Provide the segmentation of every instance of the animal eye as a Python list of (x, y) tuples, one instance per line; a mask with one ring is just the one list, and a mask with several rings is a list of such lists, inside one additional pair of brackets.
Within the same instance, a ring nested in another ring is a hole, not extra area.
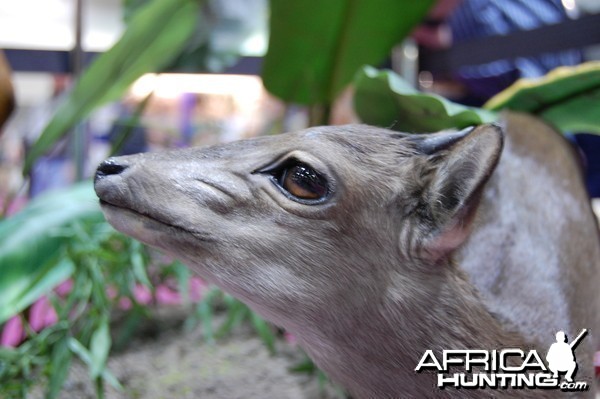
[(274, 175), (280, 187), (296, 198), (304, 200), (318, 200), (324, 198), (328, 192), (327, 180), (309, 166), (301, 163), (296, 163), (280, 169), (278, 173)]

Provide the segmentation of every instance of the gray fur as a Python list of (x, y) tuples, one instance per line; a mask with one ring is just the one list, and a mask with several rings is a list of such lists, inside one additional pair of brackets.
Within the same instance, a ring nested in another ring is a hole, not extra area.
[[(461, 134), (406, 135), (366, 126), (323, 127), (212, 147), (124, 157), (109, 160), (121, 166), (116, 174), (99, 172), (95, 185), (107, 218), (117, 229), (183, 259), (196, 273), (242, 300), (266, 318), (294, 333), (316, 363), (357, 397), (480, 397), (481, 391), (437, 390), (434, 374), (415, 374), (414, 369), (426, 349), (497, 349), (508, 347), (536, 348), (544, 355), (558, 328), (573, 336), (584, 327), (596, 333), (599, 248), (597, 230), (573, 154), (564, 140), (544, 124), (526, 115), (505, 114), (504, 134), (499, 126), (483, 126)], [(332, 190), (325, 202), (309, 205), (288, 199), (261, 170), (288, 157), (298, 158), (326, 176)], [(577, 351), (580, 370), (576, 379), (592, 381), (593, 335)], [(565, 393), (550, 391), (520, 391), (521, 397), (563, 397)], [(515, 391), (496, 391), (493, 395), (514, 397)]]

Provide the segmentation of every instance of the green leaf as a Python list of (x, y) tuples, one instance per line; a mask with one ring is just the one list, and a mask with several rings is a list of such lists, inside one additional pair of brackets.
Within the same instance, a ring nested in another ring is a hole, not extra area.
[(204, 338), (207, 343), (214, 343), (214, 333), (212, 325), (213, 317), (213, 310), (209, 301), (205, 300), (197, 304), (196, 311), (197, 315), (200, 320), (202, 327), (203, 334)]
[(327, 1), (313, 0), (294, 1), (284, 0), (271, 0), (270, 36), (268, 52), (264, 59), (262, 74), (265, 86), (271, 92), (285, 101), (303, 104), (329, 104), (352, 79), (360, 67), (366, 64), (379, 64), (389, 55), (392, 47), (400, 42), (423, 17), (432, 4), (433, 0), (331, 0)]
[(0, 222), (0, 323), (29, 306), (34, 301), (70, 276), (74, 269), (73, 263), (67, 259), (61, 259), (61, 247), (69, 239), (59, 233), (62, 228), (76, 221), (88, 223), (105, 223), (90, 181), (85, 182), (68, 189), (54, 192), (38, 197), (20, 212)]
[(94, 379), (102, 375), (105, 368), (111, 345), (111, 339), (109, 329), (108, 317), (104, 317), (97, 329), (96, 329), (92, 335), (90, 343), (91, 362), (90, 369), (90, 376)]
[(315, 372), (316, 372), (317, 368), (313, 361), (307, 355), (303, 355), (305, 356), (304, 360), (297, 364), (288, 368), (288, 372), (289, 371), (293, 373), (300, 373), (311, 374)]
[(46, 397), (48, 399), (57, 398), (68, 375), (72, 358), (72, 353), (69, 349), (67, 335), (54, 345), (52, 350), (51, 361), (51, 365), (52, 371), (50, 375)]
[(72, 337), (68, 339), (68, 345), (70, 350), (76, 355), (77, 355), (82, 362), (89, 366), (91, 365), (91, 355), (87, 348), (79, 341)]
[(118, 380), (112, 373), (107, 367), (102, 373), (101, 378), (110, 385), (117, 390), (121, 392), (124, 391), (124, 387), (122, 385)]
[(155, 92), (150, 92), (141, 102), (137, 104), (135, 109), (132, 115), (120, 123), (114, 123), (121, 128), (117, 130), (115, 138), (110, 151), (110, 156), (118, 155), (134, 131), (136, 127), (142, 126), (141, 119), (142, 115), (153, 96)]
[(492, 110), (508, 109), (528, 112), (544, 119), (563, 131), (587, 132), (600, 134), (600, 113), (597, 108), (600, 103), (600, 61), (586, 63), (573, 67), (560, 67), (537, 79), (521, 79), (505, 90), (495, 96), (485, 104), (484, 108)]
[[(207, 71), (218, 72), (231, 65), (237, 61), (245, 43), (256, 31), (262, 28), (267, 18), (267, 3), (262, 1), (236, 2), (234, 8), (219, 0), (203, 1), (203, 3), (194, 32), (180, 53), (165, 69), (169, 71), (198, 73)], [(145, 4), (148, 0), (126, 0), (124, 4), (125, 21), (128, 22), (137, 9)]]
[(229, 334), (238, 326), (249, 316), (251, 312), (249, 308), (244, 304), (238, 300), (231, 296), (226, 294), (224, 297), (224, 300), (226, 308), (227, 318), (220, 327), (216, 335), (217, 338), (221, 338)]
[[(79, 357), (79, 359), (91, 369), (93, 364), (92, 355), (88, 349), (76, 339), (72, 337), (68, 339), (68, 344), (69, 348), (73, 353)], [(101, 373), (102, 379), (107, 382), (114, 387), (119, 390), (123, 390), (122, 386), (112, 373), (106, 368)]]
[(24, 173), (28, 174), (36, 159), (47, 151), (58, 140), (62, 137), (77, 123), (86, 117), (97, 107), (120, 98), (128, 87), (142, 74), (160, 70), (171, 62), (181, 51), (194, 30), (196, 24), (199, 6), (197, 0), (154, 0), (141, 8), (132, 19), (125, 33), (113, 47), (98, 57), (84, 73), (76, 84), (67, 101), (60, 105), (56, 113), (28, 154), (25, 162)]
[(250, 312), (250, 316), (252, 324), (255, 330), (269, 351), (272, 355), (276, 353), (275, 346), (275, 340), (276, 338), (271, 326), (259, 316), (255, 312)]
[(173, 271), (176, 277), (178, 285), (178, 290), (181, 295), (183, 299), (184, 303), (189, 303), (190, 299), (189, 290), (189, 285), (191, 277), (191, 272), (189, 268), (182, 263), (178, 261), (173, 264)]
[(204, 338), (207, 343), (212, 344), (215, 340), (215, 333), (213, 329), (213, 318), (215, 303), (223, 294), (222, 291), (215, 287), (211, 287), (198, 304), (196, 304), (193, 315), (186, 320), (185, 325), (185, 329), (188, 331), (192, 330), (199, 323), (201, 324)]
[(371, 67), (364, 67), (355, 78), (355, 89), (354, 104), (356, 112), (363, 122), (373, 125), (392, 128), (399, 131), (410, 132), (434, 132), (445, 129), (454, 128), (460, 128), (492, 122), (497, 119), (497, 113), (454, 103), (440, 96), (420, 92), (411, 87), (406, 81), (392, 71), (380, 71)]
[(133, 241), (132, 239), (130, 247), (130, 261), (132, 266), (132, 270), (134, 275), (136, 279), (148, 288), (152, 288), (152, 284), (147, 274), (145, 265), (146, 265), (142, 252), (143, 250), (143, 245), (138, 241)]

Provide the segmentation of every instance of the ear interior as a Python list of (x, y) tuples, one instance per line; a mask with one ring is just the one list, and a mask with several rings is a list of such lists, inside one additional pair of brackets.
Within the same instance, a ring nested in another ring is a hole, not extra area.
[(440, 146), (442, 150), (431, 154), (438, 164), (434, 175), (426, 191), (427, 206), (434, 228), (424, 242), (426, 252), (436, 257), (447, 255), (463, 243), (468, 236), (479, 202), (483, 188), (498, 163), (503, 146), (503, 133), (500, 127), (495, 125), (483, 125), (469, 132), (454, 133), (450, 138), (451, 146)]

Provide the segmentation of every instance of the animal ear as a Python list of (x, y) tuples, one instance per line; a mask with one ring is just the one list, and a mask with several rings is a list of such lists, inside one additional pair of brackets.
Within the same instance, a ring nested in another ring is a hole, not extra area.
[(419, 151), (430, 156), (430, 160), (434, 165), (433, 174), (425, 189), (423, 201), (429, 228), (422, 242), (423, 248), (426, 253), (436, 258), (440, 258), (449, 254), (463, 243), (469, 235), (483, 188), (498, 163), (503, 146), (503, 132), (498, 125), (484, 125), (476, 128), (453, 133), (439, 133), (424, 138), (416, 145)]

